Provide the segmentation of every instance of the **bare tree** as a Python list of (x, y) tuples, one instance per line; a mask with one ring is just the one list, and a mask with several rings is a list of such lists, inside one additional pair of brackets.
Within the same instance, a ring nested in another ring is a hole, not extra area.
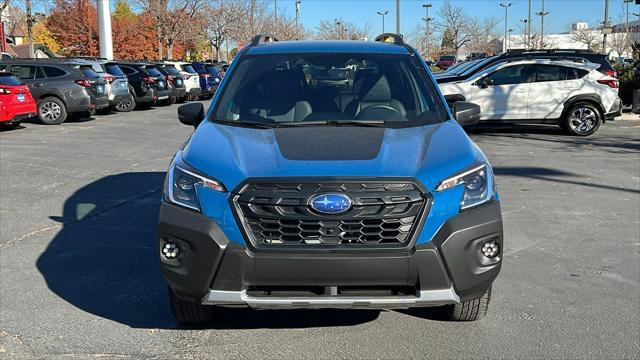
[(371, 26), (368, 22), (361, 27), (354, 23), (339, 18), (332, 20), (321, 20), (316, 29), (316, 38), (328, 40), (330, 39), (339, 40), (362, 40), (370, 38), (371, 30)]
[(576, 26), (576, 28), (570, 28), (570, 39), (575, 42), (581, 43), (586, 45), (588, 50), (599, 50), (599, 46), (601, 37), (601, 33), (599, 31), (585, 27)]
[(616, 52), (619, 57), (624, 55), (626, 51), (630, 48), (630, 43), (628, 40), (627, 33), (623, 32), (613, 32), (608, 38), (608, 45), (610, 46), (611, 50)]
[(295, 16), (288, 15), (283, 12), (279, 12), (278, 17), (278, 21), (274, 28), (273, 32), (276, 37), (280, 40), (300, 40), (305, 39), (309, 37), (309, 35), (304, 27), (300, 22), (296, 23)]
[(470, 19), (467, 28), (467, 32), (469, 35), (469, 40), (466, 46), (472, 52), (477, 52), (494, 53), (494, 45), (495, 39), (499, 37), (496, 33), (496, 27), (498, 23), (498, 19), (494, 17), (492, 17), (482, 20), (475, 18)]
[(440, 17), (440, 22), (436, 23), (435, 28), (440, 30), (443, 34), (443, 46), (450, 46), (457, 58), (460, 49), (470, 40), (470, 36), (468, 32), (468, 17), (461, 7), (452, 6), (450, 0), (445, 0), (438, 13)]
[(200, 19), (204, 33), (206, 37), (215, 51), (215, 58), (220, 61), (220, 50), (223, 44), (228, 37), (230, 30), (236, 27), (242, 16), (241, 9), (241, 2), (230, 0), (214, 0), (206, 6), (200, 14)]
[(239, 43), (249, 43), (255, 34), (271, 32), (273, 31), (273, 14), (267, 0), (248, 0), (240, 1), (236, 0), (239, 6), (241, 16), (239, 20), (233, 23), (229, 30), (230, 37)]

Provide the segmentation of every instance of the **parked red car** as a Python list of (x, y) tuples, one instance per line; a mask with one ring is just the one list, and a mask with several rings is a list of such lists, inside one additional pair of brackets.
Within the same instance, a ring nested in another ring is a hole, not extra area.
[(436, 66), (443, 70), (445, 70), (454, 65), (456, 61), (455, 56), (445, 55), (441, 56), (440, 56), (439, 60), (436, 62)]
[(28, 87), (17, 78), (10, 73), (0, 72), (0, 124), (6, 126), (17, 127), (20, 123), (23, 120), (37, 115), (37, 108), (36, 103)]

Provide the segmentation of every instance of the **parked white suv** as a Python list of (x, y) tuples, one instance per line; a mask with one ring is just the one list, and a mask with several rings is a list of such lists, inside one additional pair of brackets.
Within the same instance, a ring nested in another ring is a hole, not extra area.
[(468, 101), (481, 106), (481, 120), (512, 122), (518, 121), (530, 123), (551, 123), (558, 124), (570, 134), (582, 136), (594, 134), (603, 121), (613, 119), (621, 114), (621, 103), (618, 97), (618, 83), (616, 79), (596, 71), (599, 65), (590, 62), (566, 60), (533, 59), (501, 63), (489, 68), (461, 82), (439, 84), (442, 92), (450, 106), (456, 101)]
[(191, 67), (191, 63), (187, 62), (177, 61), (165, 61), (164, 63), (165, 65), (174, 66), (183, 75), (186, 92), (186, 96), (189, 101), (197, 100), (199, 95), (201, 91), (200, 85), (200, 81), (198, 73)]

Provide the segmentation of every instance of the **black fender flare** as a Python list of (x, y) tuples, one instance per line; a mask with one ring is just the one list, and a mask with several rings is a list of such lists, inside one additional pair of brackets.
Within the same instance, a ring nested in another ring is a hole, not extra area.
[(44, 93), (37, 98), (36, 103), (38, 107), (42, 99), (44, 99), (48, 97), (52, 97), (56, 98), (62, 102), (65, 107), (65, 110), (69, 108), (68, 104), (64, 97), (62, 93), (59, 93), (55, 91), (51, 92), (48, 92)]
[(593, 105), (600, 111), (600, 115), (603, 123), (605, 122), (605, 118), (606, 110), (603, 108), (601, 98), (598, 94), (592, 93), (587, 94), (581, 94), (573, 96), (569, 98), (564, 102), (564, 106), (560, 120), (564, 119), (566, 115), (568, 110), (575, 104), (579, 102), (585, 102), (589, 103)]

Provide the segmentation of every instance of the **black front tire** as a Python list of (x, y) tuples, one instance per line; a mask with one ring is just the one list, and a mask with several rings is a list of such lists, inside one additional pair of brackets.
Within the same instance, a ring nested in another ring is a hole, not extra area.
[(442, 308), (442, 314), (446, 319), (454, 321), (476, 321), (481, 319), (486, 315), (491, 297), (491, 288), (489, 288), (481, 297), (465, 301), (458, 304), (446, 306)]
[(177, 297), (169, 287), (169, 292), (171, 308), (174, 317), (178, 323), (185, 324), (202, 324), (211, 321), (214, 317), (216, 307), (212, 306), (204, 305), (183, 300)]
[(136, 108), (136, 102), (134, 96), (130, 95), (129, 94), (129, 99), (121, 102), (119, 103), (115, 106), (115, 110), (119, 112), (129, 112)]
[(43, 124), (48, 125), (57, 125), (62, 124), (66, 120), (67, 116), (67, 112), (66, 107), (63, 102), (59, 99), (55, 97), (46, 97), (39, 101), (38, 108), (38, 117)]
[(586, 102), (578, 102), (580, 103), (573, 104), (566, 113), (563, 120), (563, 124), (561, 126), (568, 134), (576, 136), (589, 136), (596, 132), (602, 123), (602, 114), (593, 104)]

